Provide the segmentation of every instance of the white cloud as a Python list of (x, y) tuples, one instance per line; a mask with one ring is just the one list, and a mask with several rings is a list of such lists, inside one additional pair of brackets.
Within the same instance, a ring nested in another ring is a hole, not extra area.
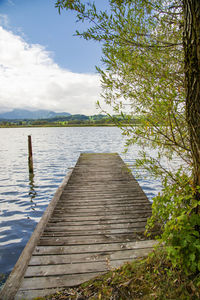
[(38, 109), (46, 109), (53, 110), (57, 112), (65, 111), (73, 114), (76, 113), (90, 114), (97, 113), (95, 104), (99, 97), (100, 91), (100, 83), (99, 76), (95, 74), (79, 74), (63, 69), (56, 64), (51, 57), (49, 52), (45, 51), (45, 48), (40, 45), (34, 44), (29, 44), (23, 40), (20, 36), (16, 35), (0, 26), (0, 111), (11, 110), (15, 108)]

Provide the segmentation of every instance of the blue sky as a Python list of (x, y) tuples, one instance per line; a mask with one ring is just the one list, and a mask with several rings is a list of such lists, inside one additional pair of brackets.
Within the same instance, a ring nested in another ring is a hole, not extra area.
[(55, 62), (59, 64), (62, 67), (69, 69), (74, 72), (95, 72), (95, 64), (100, 63), (101, 51), (100, 44), (92, 41), (88, 42), (82, 39), (73, 36), (77, 27), (81, 28), (80, 24), (75, 23), (75, 17), (73, 13), (64, 11), (59, 15), (54, 0), (11, 0), (13, 1), (0, 0), (0, 8), (1, 14), (7, 15), (9, 19), (9, 26), (14, 33), (18, 34), (22, 33), (26, 41), (30, 43), (39, 44), (43, 45), (49, 51), (51, 51)]
[[(66, 111), (72, 113), (83, 113), (87, 114), (96, 113), (95, 102), (99, 99), (100, 89), (99, 77), (96, 72), (95, 65), (101, 65), (101, 45), (93, 41), (86, 41), (74, 36), (75, 30), (83, 25), (75, 23), (75, 17), (73, 13), (64, 11), (59, 15), (55, 5), (55, 0), (0, 0), (0, 79), (2, 83), (0, 90), (0, 111), (6, 111), (16, 108), (36, 109), (40, 108), (58, 111)], [(96, 0), (97, 4), (105, 7), (107, 0)], [(13, 83), (11, 88), (10, 82)]]

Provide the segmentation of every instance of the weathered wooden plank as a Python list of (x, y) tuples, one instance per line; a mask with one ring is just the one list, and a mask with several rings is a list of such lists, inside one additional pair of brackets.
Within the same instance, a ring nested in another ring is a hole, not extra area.
[(78, 207), (82, 208), (87, 207), (101, 207), (107, 205), (105, 206), (112, 207), (131, 207), (137, 205), (149, 205), (149, 204), (146, 200), (146, 199), (140, 201), (139, 199), (132, 199), (126, 202), (122, 200), (118, 201), (112, 199), (111, 201), (100, 200), (98, 201), (83, 201), (85, 200), (79, 201), (76, 199), (69, 201), (66, 197), (65, 201), (59, 201), (58, 207), (60, 206), (65, 207), (69, 207), (74, 208)]
[(139, 249), (135, 249), (119, 251), (114, 252), (109, 255), (109, 259), (111, 262), (117, 260), (125, 260), (130, 262), (131, 261), (136, 258), (140, 257), (144, 257), (148, 255), (153, 249), (153, 247), (148, 247), (150, 248), (145, 247), (147, 248)]
[[(121, 191), (126, 193), (128, 194), (135, 193), (139, 193), (142, 195), (143, 195), (142, 191), (138, 191), (138, 187), (136, 186), (134, 187), (130, 184), (126, 186), (120, 184), (116, 184), (116, 186), (115, 187), (111, 187), (107, 181), (107, 185), (103, 184), (103, 185), (98, 187), (95, 184), (90, 186), (83, 185), (82, 187), (80, 183), (75, 185), (75, 184), (70, 186), (65, 193), (66, 194), (75, 193), (77, 194), (83, 192), (87, 193), (88, 191), (88, 189), (91, 193), (93, 192), (100, 193), (100, 194), (108, 192), (109, 193), (117, 193), (118, 190), (119, 192), (119, 187)], [(76, 191), (74, 191), (74, 188), (76, 188)]]
[[(85, 192), (85, 196), (93, 196), (91, 195), (98, 196), (103, 196), (101, 195), (107, 196), (111, 195), (112, 196), (117, 196), (119, 193), (119, 187), (114, 190), (104, 191), (105, 190), (98, 191), (94, 189), (91, 187), (92, 188), (87, 190), (89, 191), (74, 190), (73, 188), (66, 191), (64, 195), (67, 196), (74, 195), (78, 195), (76, 196), (83, 194), (83, 197)], [(137, 188), (130, 190), (128, 188), (121, 191), (124, 192), (126, 196), (132, 196), (132, 198), (134, 193), (134, 196), (141, 196), (145, 198), (145, 196), (141, 190), (140, 192)], [(109, 183), (107, 180), (105, 184), (108, 184), (109, 186)]]
[[(86, 273), (88, 274), (83, 274), (73, 275), (69, 274), (69, 275), (42, 277), (30, 278), (24, 278), (23, 282), (20, 288), (21, 291), (26, 290), (27, 290), (27, 293), (26, 293), (28, 297), (32, 296), (33, 294), (34, 289), (44, 289), (51, 288), (49, 289), (56, 288), (56, 289), (74, 286), (78, 285), (83, 282), (91, 279), (99, 275), (99, 273)], [(17, 298), (21, 300), (23, 299)]]
[(99, 252), (85, 253), (58, 255), (33, 255), (29, 263), (29, 266), (40, 266), (44, 265), (69, 264), (77, 263), (92, 262), (96, 262), (117, 260), (120, 259), (120, 260), (125, 259), (129, 261), (135, 258), (147, 255), (151, 250), (152, 252), (152, 247), (148, 247), (150, 248), (138, 249), (134, 249), (115, 251)]
[(98, 262), (93, 261), (93, 262), (74, 263), (68, 264), (59, 264), (51, 265), (33, 266), (29, 266), (29, 267), (26, 272), (24, 278), (31, 277), (35, 277), (54, 276), (72, 274), (79, 274), (92, 273), (90, 272), (96, 273), (94, 272), (99, 273), (109, 269), (108, 268), (107, 263), (104, 261)]
[(63, 198), (62, 196), (62, 202), (64, 198), (64, 202), (67, 201), (72, 201), (77, 199), (77, 201), (90, 201), (95, 200), (99, 201), (104, 200), (127, 200), (136, 201), (141, 199), (142, 201), (147, 200), (143, 195), (138, 192), (139, 193), (125, 193), (127, 194), (123, 196), (125, 197), (120, 197), (119, 192), (107, 193), (102, 192), (88, 191), (87, 196), (85, 192), (80, 192), (82, 191), (74, 193), (71, 193), (65, 194)]
[(71, 207), (68, 203), (62, 204), (59, 203), (55, 210), (73, 210), (71, 211), (78, 210), (83, 211), (87, 210), (92, 212), (93, 211), (100, 211), (105, 209), (105, 208), (110, 210), (111, 211), (125, 210), (129, 210), (133, 211), (143, 209), (151, 209), (151, 206), (147, 203), (140, 203), (136, 202), (128, 205), (110, 205), (112, 204), (97, 205), (97, 207), (93, 206), (82, 205), (82, 206), (75, 205), (75, 207)]
[(67, 224), (56, 224), (54, 223), (50, 225), (49, 223), (48, 225), (44, 231), (44, 233), (47, 232), (64, 232), (62, 231), (68, 232), (81, 231), (86, 232), (87, 230), (94, 231), (104, 229), (102, 230), (106, 230), (115, 229), (113, 230), (122, 229), (131, 229), (131, 230), (137, 227), (144, 227), (146, 224), (146, 220), (142, 221), (142, 220), (139, 222), (124, 223), (120, 224), (119, 223), (109, 224), (104, 224), (106, 225), (100, 224), (93, 224), (92, 228), (91, 225), (80, 225), (82, 226)]
[(144, 225), (142, 226), (135, 227), (131, 228), (113, 229), (107, 229), (103, 228), (95, 230), (96, 229), (90, 230), (72, 230), (74, 231), (65, 230), (59, 231), (61, 230), (52, 230), (52, 231), (47, 229), (43, 232), (42, 237), (51, 237), (49, 236), (56, 237), (69, 237), (74, 236), (72, 237), (81, 236), (88, 236), (86, 237), (97, 235), (116, 235), (127, 234), (131, 234), (135, 232), (140, 232), (140, 231), (144, 232)]
[[(51, 236), (52, 237), (41, 237), (37, 245), (76, 245), (80, 244), (84, 245), (88, 244), (109, 243), (117, 243), (127, 241), (136, 241), (136, 240), (139, 235), (140, 234), (134, 233), (130, 233), (132, 234), (119, 234), (121, 235), (108, 234), (84, 236), (55, 237)], [(145, 230), (141, 229), (140, 229), (140, 233), (141, 233)]]
[(90, 262), (101, 261), (103, 261), (110, 256), (110, 252), (105, 253), (101, 253), (97, 252), (99, 253), (86, 253), (58, 255), (33, 255), (29, 263), (29, 266), (36, 266), (61, 264), (66, 264)]
[(100, 182), (94, 183), (96, 184), (89, 182), (91, 181), (85, 182), (84, 181), (84, 185), (82, 185), (79, 183), (69, 183), (68, 187), (65, 191), (64, 189), (64, 193), (66, 193), (68, 189), (71, 190), (73, 190), (75, 186), (78, 191), (82, 190), (85, 191), (88, 189), (94, 188), (99, 191), (103, 191), (101, 190), (104, 189), (107, 191), (115, 190), (119, 187), (123, 189), (127, 189), (129, 188), (132, 190), (137, 191), (137, 187), (138, 187), (137, 183), (131, 180), (127, 181), (128, 180), (121, 180), (119, 181), (113, 181), (109, 181), (109, 185), (106, 185), (105, 187), (105, 183)]
[(103, 215), (99, 216), (95, 215), (91, 216), (73, 216), (69, 215), (63, 216), (57, 216), (59, 217), (54, 216), (53, 215), (49, 222), (64, 222), (62, 221), (69, 222), (73, 222), (80, 221), (78, 222), (85, 221), (93, 221), (106, 222), (110, 221), (111, 222), (118, 220), (123, 222), (127, 220), (134, 220), (138, 218), (144, 217), (149, 218), (147, 217), (151, 216), (151, 210), (150, 210), (146, 212), (142, 211), (140, 211), (136, 213), (135, 212), (133, 216), (132, 214), (114, 215), (109, 216)]
[(151, 205), (153, 204), (149, 202), (149, 200), (141, 196), (137, 197), (137, 198), (132, 196), (132, 194), (130, 197), (120, 198), (119, 195), (110, 195), (109, 197), (103, 194), (99, 196), (94, 194), (90, 198), (89, 194), (88, 197), (83, 194), (79, 194), (81, 195), (66, 196), (61, 201), (60, 199), (59, 204), (67, 205), (69, 204), (75, 206), (79, 204), (83, 206), (88, 204), (89, 206), (92, 205), (102, 205), (106, 204), (109, 205), (116, 205), (118, 204), (122, 206), (126, 206), (126, 204), (138, 204), (138, 203)]
[(32, 298), (43, 297), (48, 295), (52, 295), (58, 292), (63, 290), (63, 288), (50, 288), (46, 289), (45, 287), (45, 289), (23, 290), (21, 290), (20, 288), (15, 297), (15, 300), (34, 299)]
[(96, 244), (68, 246), (40, 246), (38, 245), (33, 252), (33, 255), (47, 255), (52, 254), (50, 255), (73, 254), (88, 253), (105, 252), (125, 250), (140, 249), (149, 248), (153, 247), (153, 245), (157, 242), (153, 240), (146, 240), (144, 241), (128, 242), (116, 243), (112, 243), (106, 244), (108, 243)]
[(131, 206), (138, 203), (145, 204), (149, 203), (145, 199), (140, 201), (139, 199), (131, 199), (128, 201), (118, 200), (118, 201), (114, 198), (109, 199), (105, 199), (93, 200), (96, 198), (93, 198), (89, 201), (76, 199), (72, 200), (70, 198), (70, 200), (66, 198), (65, 201), (59, 201), (58, 207), (61, 206), (66, 206), (76, 208), (77, 206), (82, 207), (86, 206), (91, 207), (107, 205), (110, 206), (121, 206), (119, 207), (127, 206)]
[[(112, 214), (121, 212), (122, 208), (117, 206), (112, 208), (113, 207), (103, 206), (105, 207), (98, 208), (92, 207), (94, 208), (76, 208), (76, 214), (88, 214), (86, 215), (97, 213), (107, 213)], [(134, 211), (142, 210), (142, 211), (150, 209), (148, 205), (136, 205), (133, 207), (123, 207), (123, 212), (130, 212), (134, 213)], [(69, 213), (74, 213), (74, 209), (67, 206), (68, 207), (57, 207), (54, 211), (54, 216), (55, 214)]]
[[(136, 181), (130, 180), (126, 180), (126, 182), (123, 176), (122, 178), (124, 179), (112, 181), (110, 180), (106, 182), (110, 184), (106, 184), (105, 186), (105, 182), (104, 182), (97, 180), (97, 184), (94, 183), (94, 180), (92, 183), (90, 180), (86, 181), (85, 179), (84, 184), (81, 184), (82, 180), (74, 181), (70, 183), (69, 184), (68, 188), (64, 190), (65, 194), (68, 190), (72, 192), (75, 186), (79, 192), (81, 190), (85, 191), (88, 189), (94, 188), (98, 191), (101, 192), (103, 187), (108, 191), (115, 191), (119, 187), (123, 190), (128, 190), (128, 188), (129, 188), (134, 191), (138, 191), (138, 184)], [(99, 177), (99, 174), (96, 175)], [(112, 174), (109, 176), (113, 176)]]
[(106, 219), (102, 220), (97, 220), (99, 219), (93, 220), (83, 220), (79, 221), (75, 220), (67, 220), (63, 221), (59, 219), (54, 219), (56, 220), (51, 219), (51, 221), (49, 221), (47, 226), (46, 228), (52, 227), (55, 228), (61, 226), (66, 226), (69, 228), (75, 228), (80, 226), (84, 228), (84, 226), (89, 226), (91, 229), (91, 225), (103, 227), (101, 226), (111, 226), (111, 228), (125, 228), (126, 226), (130, 226), (127, 224), (142, 223), (144, 226), (144, 222), (146, 224), (147, 217), (134, 217), (136, 218), (122, 219), (117, 219), (119, 218), (107, 220)]
[[(142, 197), (146, 199), (146, 197), (141, 191), (137, 191), (134, 193), (129, 193), (128, 191), (120, 194), (118, 191), (118, 193), (114, 193), (115, 197), (115, 198), (112, 196), (114, 195), (108, 192), (105, 193), (103, 188), (102, 187), (102, 191), (97, 193), (93, 193), (93, 194), (97, 194), (96, 195), (94, 199), (94, 201), (97, 197), (97, 199), (101, 197), (101, 195), (104, 195), (106, 200), (106, 198), (111, 199), (109, 198), (117, 199), (121, 199), (125, 200), (129, 198), (137, 198), (142, 196)], [(76, 190), (72, 191), (72, 189), (70, 192), (66, 190), (67, 191), (64, 191), (62, 196), (61, 199), (61, 200), (67, 196), (67, 198), (71, 198), (69, 197), (75, 195), (78, 197), (78, 195), (81, 199), (81, 193), (80, 192), (76, 192)], [(89, 200), (93, 197), (92, 193), (92, 186), (90, 191), (88, 188), (88, 194), (84, 193), (82, 195), (85, 198)], [(139, 193), (139, 197), (138, 195)]]
[[(90, 213), (90, 217), (94, 217), (96, 216), (100, 217), (109, 216), (111, 220), (112, 215), (113, 216), (123, 217), (125, 216), (129, 217), (129, 218), (134, 216), (134, 214), (138, 214), (142, 215), (145, 213), (151, 213), (151, 209), (145, 208), (143, 209), (138, 209), (133, 212), (130, 212), (130, 210), (124, 211), (125, 210), (119, 211), (111, 211), (113, 212), (109, 211), (99, 212), (99, 211), (92, 213)], [(65, 218), (69, 216), (70, 217), (79, 217), (88, 216), (88, 212), (78, 212), (80, 213), (72, 212), (74, 213), (67, 212), (63, 211), (65, 212), (54, 212), (52, 216), (54, 218), (65, 217)]]
[[(105, 182), (105, 184), (106, 184), (110, 183), (108, 182), (114, 179), (116, 181), (120, 181), (122, 180), (122, 176), (116, 176), (113, 174), (107, 174), (109, 175), (103, 174), (92, 174), (92, 171), (89, 177), (88, 175), (86, 179), (85, 177), (85, 174), (79, 174), (77, 175), (79, 180), (76, 181), (76, 177), (74, 175), (73, 178), (76, 183), (84, 183), (90, 181), (92, 183), (93, 183), (97, 181)], [(124, 174), (123, 179), (125, 178), (129, 179), (129, 176), (126, 174)], [(118, 171), (120, 170), (116, 170), (116, 172)]]
[[(114, 210), (115, 209), (108, 211), (103, 211), (104, 214), (115, 215), (132, 215), (136, 213), (137, 214), (143, 214), (143, 212), (151, 212), (151, 208), (150, 206), (148, 207), (143, 207), (137, 208), (133, 210), (128, 209)], [(64, 216), (70, 214), (68, 215), (78, 216), (76, 215), (80, 216), (85, 214), (88, 215), (88, 214), (87, 210), (86, 212), (82, 211), (77, 214), (76, 211), (72, 213), (68, 213), (70, 212), (63, 210), (60, 214)], [(102, 214), (101, 210), (90, 214), (90, 216), (101, 216)], [(56, 212), (52, 214), (54, 215), (52, 216), (59, 215), (59, 213), (60, 212)]]

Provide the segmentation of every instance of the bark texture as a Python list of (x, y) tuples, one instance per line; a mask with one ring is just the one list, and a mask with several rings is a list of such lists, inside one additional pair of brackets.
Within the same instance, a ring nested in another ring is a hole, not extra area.
[(194, 181), (194, 185), (200, 185), (200, 0), (183, 0), (184, 20), (184, 33), (183, 40), (185, 55), (185, 73), (186, 95), (186, 115), (189, 128), (191, 145), (193, 159)]

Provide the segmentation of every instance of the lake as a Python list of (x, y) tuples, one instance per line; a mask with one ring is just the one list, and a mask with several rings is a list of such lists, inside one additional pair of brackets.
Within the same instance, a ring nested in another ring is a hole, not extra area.
[[(52, 198), (57, 188), (70, 168), (73, 168), (81, 152), (118, 152), (127, 164), (133, 164), (138, 155), (139, 150), (137, 146), (132, 147), (126, 154), (122, 153), (124, 149), (125, 139), (121, 134), (120, 128), (114, 127), (78, 127), (54, 128), (0, 128), (0, 138), (1, 142), (0, 149), (0, 233), (0, 274), (8, 275), (15, 264), (21, 252), (26, 244), (49, 202)], [(139, 182), (149, 199), (151, 199), (160, 191), (161, 187), (160, 183), (154, 180), (149, 177), (145, 178), (146, 173), (142, 170), (139, 170), (140, 175)], [(34, 168), (34, 176), (29, 176), (28, 167), (28, 135), (32, 136)], [(134, 175), (136, 171), (132, 169)]]

